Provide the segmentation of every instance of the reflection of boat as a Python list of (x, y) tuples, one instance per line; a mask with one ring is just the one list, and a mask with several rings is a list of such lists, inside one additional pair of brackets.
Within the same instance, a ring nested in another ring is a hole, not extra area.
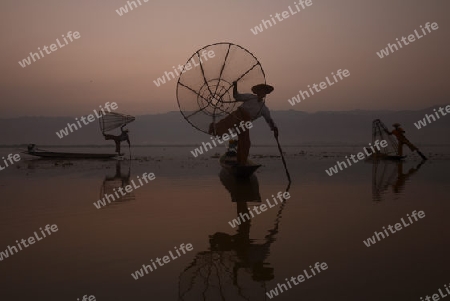
[(261, 165), (253, 162), (251, 160), (247, 160), (247, 164), (245, 165), (238, 165), (236, 161), (236, 157), (231, 157), (224, 154), (220, 159), (219, 161), (222, 167), (228, 172), (234, 176), (240, 178), (247, 178), (251, 176)]
[(82, 153), (60, 152), (55, 152), (43, 150), (35, 148), (34, 144), (28, 145), (28, 151), (22, 152), (30, 155), (50, 159), (109, 159), (113, 158), (117, 156), (117, 154), (113, 154), (91, 153)]
[[(266, 282), (274, 279), (274, 269), (267, 261), (272, 244), (276, 241), (282, 214), (286, 201), (279, 206), (274, 225), (263, 239), (250, 239), (251, 219), (240, 223), (237, 227), (235, 234), (217, 232), (209, 236), (209, 250), (199, 252), (189, 266), (179, 275), (179, 301), (196, 300), (219, 300), (226, 301), (253, 300), (257, 301), (266, 300)], [(220, 174), (221, 182), (230, 193), (232, 200), (236, 205), (237, 216), (249, 214), (248, 201), (260, 201), (260, 197), (258, 181), (255, 175), (244, 181), (238, 180), (223, 170)]]
[(220, 179), (222, 184), (223, 184), (230, 194), (233, 202), (250, 202), (252, 201), (257, 202), (261, 202), (261, 197), (259, 193), (259, 185), (257, 177), (255, 175), (251, 175), (250, 177), (242, 179), (238, 179), (225, 170), (220, 171)]
[(401, 193), (405, 188), (406, 182), (409, 181), (410, 177), (417, 172), (418, 172), (424, 161), (420, 162), (416, 167), (412, 167), (404, 174), (403, 169), (404, 161), (392, 162), (388, 162), (379, 160), (373, 161), (372, 178), (372, 189), (373, 201), (382, 201), (384, 193), (392, 186), (393, 192), (397, 194)]

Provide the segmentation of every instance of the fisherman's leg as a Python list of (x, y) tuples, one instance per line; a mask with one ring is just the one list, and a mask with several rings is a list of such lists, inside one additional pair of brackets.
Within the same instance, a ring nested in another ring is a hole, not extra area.
[(115, 136), (107, 134), (103, 134), (106, 141), (107, 140), (114, 140)]
[[(238, 115), (238, 111), (234, 111), (226, 117), (221, 120), (215, 124), (216, 135), (222, 136), (223, 134), (227, 133), (229, 129), (234, 127), (233, 126), (235, 123), (239, 121)], [(212, 135), (211, 129), (213, 125), (213, 123), (211, 123), (210, 128), (210, 134)]]
[(238, 163), (244, 165), (247, 161), (247, 159), (249, 155), (249, 151), (251, 146), (250, 135), (248, 130), (245, 131), (238, 135), (238, 140), (237, 159)]
[(120, 153), (120, 146), (121, 142), (116, 140), (115, 139), (116, 150), (115, 150), (119, 155)]
[[(251, 145), (249, 128), (244, 131), (241, 131), (239, 135), (238, 136), (238, 144), (237, 159), (238, 163), (242, 164), (246, 164)], [(239, 112), (239, 116), (241, 120), (245, 122), (251, 120), (249, 114), (242, 109), (240, 109)]]

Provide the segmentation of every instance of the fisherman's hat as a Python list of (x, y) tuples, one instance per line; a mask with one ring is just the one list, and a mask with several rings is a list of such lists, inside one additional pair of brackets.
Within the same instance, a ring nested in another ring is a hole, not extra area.
[(396, 127), (400, 127), (400, 124), (398, 123), (394, 123), (393, 126)]
[(252, 92), (256, 94), (258, 94), (258, 92), (261, 92), (265, 94), (270, 94), (274, 89), (274, 87), (266, 84), (259, 84), (252, 87)]

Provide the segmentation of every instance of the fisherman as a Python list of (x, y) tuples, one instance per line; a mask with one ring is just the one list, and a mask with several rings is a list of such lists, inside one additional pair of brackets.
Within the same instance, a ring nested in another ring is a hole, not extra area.
[(34, 153), (36, 150), (36, 145), (34, 144), (30, 144), (26, 147), (28, 148), (28, 152), (30, 153)]
[(120, 157), (121, 156), (124, 155), (120, 153), (121, 142), (123, 141), (127, 141), (129, 146), (130, 146), (130, 142), (128, 134), (129, 130), (127, 129), (123, 129), (125, 125), (124, 124), (121, 128), (121, 134), (117, 136), (103, 133), (105, 140), (114, 140), (116, 147), (116, 151)]
[(418, 148), (409, 141), (404, 135), (405, 131), (401, 128), (399, 123), (394, 123), (393, 126), (395, 129), (391, 132), (387, 131), (386, 129), (386, 133), (390, 135), (393, 135), (397, 138), (398, 142), (398, 154), (399, 156), (403, 156), (403, 145), (405, 144), (409, 147), (412, 152), (416, 151), (420, 155), (423, 160), (427, 160), (427, 158), (420, 152)]
[[(264, 84), (259, 84), (251, 87), (253, 94), (238, 94), (237, 84), (236, 80), (233, 84), (233, 96), (237, 102), (244, 102), (236, 110), (220, 121), (216, 124), (214, 130), (214, 123), (211, 123), (209, 127), (209, 134), (222, 135), (228, 132), (236, 124), (242, 121), (254, 121), (262, 115), (274, 133), (275, 137), (278, 137), (278, 129), (275, 123), (271, 117), (270, 112), (264, 102), (266, 95), (271, 93), (274, 89), (272, 86)], [(249, 132), (248, 129), (238, 134), (237, 163), (240, 165), (245, 165), (248, 157), (251, 144)]]

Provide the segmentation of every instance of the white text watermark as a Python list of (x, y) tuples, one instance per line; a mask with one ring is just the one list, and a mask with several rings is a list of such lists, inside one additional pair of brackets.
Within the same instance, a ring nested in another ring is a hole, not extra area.
[[(233, 138), (239, 136), (237, 135), (244, 131), (251, 129), (253, 126), (252, 122), (248, 121), (247, 122), (241, 121), (239, 125), (240, 126), (233, 125), (235, 126), (234, 130), (234, 134), (232, 129), (228, 129), (230, 134), (224, 133), (221, 137), (217, 136), (211, 136), (210, 139), (211, 139), (214, 146), (215, 147), (217, 147), (216, 139), (219, 144), (221, 144)], [(205, 153), (213, 148), (212, 144), (209, 142), (203, 142), (201, 146), (191, 151), (191, 154), (195, 157), (199, 156), (199, 155), (203, 154), (203, 149)]]
[(51, 44), (49, 47), (45, 45), (42, 50), (39, 46), (38, 48), (38, 52), (40, 53), (35, 52), (37, 53), (30, 52), (29, 56), (21, 61), (18, 62), (21, 67), (24, 68), (32, 63), (31, 59), (34, 62), (44, 57), (44, 52), (47, 54), (51, 54), (51, 53), (56, 51), (59, 49), (64, 47), (70, 43), (66, 40), (69, 39), (72, 43), (74, 39), (78, 39), (81, 37), (79, 32), (77, 31), (73, 32), (69, 31), (66, 36), (62, 35), (65, 44), (62, 44), (59, 39), (58, 37), (56, 40), (57, 44)]
[[(417, 129), (421, 129), (423, 127), (427, 126), (428, 123), (429, 125), (433, 120), (433, 122), (441, 118), (436, 110), (437, 109), (433, 109), (435, 116), (431, 114), (425, 114), (425, 118), (423, 120), (419, 120), (417, 123), (414, 123)], [(444, 108), (442, 107), (441, 107), (437, 110), (443, 115), (441, 116), (445, 116), (450, 113), (450, 105), (447, 105), (445, 108), (446, 114), (444, 111)]]
[(285, 277), (286, 283), (286, 284), (282, 283), (278, 283), (276, 287), (268, 292), (266, 292), (266, 295), (271, 299), (277, 296), (287, 290), (292, 288), (292, 284), (296, 286), (308, 279), (309, 279), (327, 269), (328, 269), (328, 266), (326, 262), (321, 263), (317, 262), (316, 262), (314, 266), (309, 266), (310, 270), (309, 272), (305, 269), (304, 268), (303, 273), (295, 277), (294, 276), (289, 279)]
[[(56, 132), (56, 135), (61, 139), (64, 137), (69, 135), (69, 129), (71, 134), (75, 130), (77, 130), (82, 127), (80, 120), (82, 121), (84, 125), (88, 125), (90, 123), (96, 121), (95, 117), (100, 118), (104, 115), (105, 115), (105, 109), (109, 112), (111, 112), (111, 110), (116, 110), (118, 107), (117, 103), (113, 102), (110, 104), (109, 102), (105, 103), (105, 107), (104, 109), (101, 105), (99, 106), (101, 114), (99, 114), (94, 108), (94, 114), (91, 114), (86, 117), (84, 116), (80, 117), (79, 121), (78, 118), (74, 118), (77, 124), (73, 123), (67, 123), (67, 127), (66, 127), (58, 132)], [(77, 126), (78, 123), (78, 128)]]
[[(287, 192), (281, 192), (281, 191), (277, 193), (277, 198), (273, 195), (272, 194), (272, 198), (274, 202), (272, 205), (268, 197), (266, 200), (267, 206), (266, 204), (262, 204), (258, 206), (254, 206), (253, 209), (249, 208), (248, 207), (249, 213), (240, 213), (238, 217), (229, 222), (228, 222), (232, 228), (234, 228), (250, 220), (255, 217), (256, 213), (258, 215), (264, 212), (268, 209), (275, 207), (278, 203), (279, 202), (281, 203), (291, 197), (289, 193)], [(254, 215), (253, 210), (255, 213), (255, 214)]]
[(350, 72), (346, 69), (342, 71), (340, 68), (336, 73), (336, 75), (332, 71), (332, 76), (334, 80), (334, 82), (329, 79), (327, 75), (326, 79), (327, 80), (319, 83), (321, 84), (318, 84), (314, 83), (311, 88), (311, 85), (308, 85), (308, 89), (310, 93), (305, 89), (305, 91), (300, 90), (298, 94), (291, 99), (288, 99), (288, 102), (293, 106), (298, 103), (300, 103), (302, 99), (305, 100), (305, 99), (313, 96), (315, 91), (316, 93), (320, 92), (340, 81), (336, 78), (339, 77), (341, 81), (346, 77), (350, 77)]
[(175, 79), (182, 74), (190, 70), (194, 67), (198, 67), (199, 66), (208, 60), (208, 56), (210, 58), (214, 58), (215, 54), (213, 50), (208, 50), (210, 51), (203, 50), (201, 54), (199, 54), (199, 59), (197, 63), (194, 58), (190, 58), (192, 59), (184, 66), (180, 64), (179, 63), (178, 67), (172, 66), (174, 72), (170, 71), (169, 72), (165, 72), (162, 77), (160, 77), (153, 81), (156, 86), (159, 87), (167, 82), (168, 82), (173, 79)]
[(40, 228), (40, 232), (42, 236), (42, 237), (38, 236), (40, 235), (35, 231), (33, 236), (31, 236), (27, 239), (21, 239), (20, 242), (17, 239), (16, 242), (17, 246), (9, 246), (9, 244), (6, 250), (5, 248), (5, 251), (0, 252), (0, 261), (2, 261), (12, 255), (14, 255), (20, 251), (23, 250), (22, 247), (26, 248), (49, 235), (58, 231), (58, 228), (56, 224), (51, 225), (51, 226), (47, 224), (44, 229)]
[(261, 23), (253, 28), (250, 29), (253, 34), (256, 35), (263, 32), (264, 30), (277, 24), (277, 19), (279, 23), (298, 13), (306, 9), (306, 7), (312, 6), (312, 0), (300, 0), (297, 2), (299, 3), (295, 2), (294, 3), (295, 8), (294, 9), (290, 6), (288, 6), (288, 10), (284, 11), (281, 13), (276, 13), (275, 16), (271, 15), (270, 16), (270, 20), (261, 20)]
[(8, 158), (2, 157), (2, 158), (4, 166), (3, 167), (1, 162), (0, 165), (0, 171), (1, 171), (12, 165), (16, 162), (18, 162), (22, 159), (21, 158), (19, 154), (14, 154), (14, 156), (11, 152), (7, 157)]
[(416, 30), (414, 30), (414, 34), (411, 34), (406, 37), (402, 36), (400, 40), (396, 37), (396, 44), (395, 42), (392, 44), (388, 43), (386, 48), (381, 50), (375, 53), (381, 58), (379, 59), (381, 59), (388, 56), (396, 51), (397, 51), (405, 46), (406, 46), (415, 41), (427, 35), (427, 30), (429, 34), (430, 32), (431, 34), (431, 28), (432, 30), (436, 30), (439, 28), (437, 23), (435, 22), (431, 24), (428, 21), (425, 25), (425, 29), (422, 25), (420, 25), (423, 35), (422, 35)]
[(137, 189), (143, 186), (145, 184), (140, 180), (142, 179), (145, 183), (146, 184), (155, 179), (155, 175), (152, 173), (144, 173), (141, 178), (137, 175), (137, 181), (138, 179), (140, 185), (138, 185), (133, 181), (135, 180), (131, 180), (131, 184), (124, 187), (119, 187), (116, 191), (115, 187), (114, 190), (113, 188), (114, 194), (110, 194), (106, 193), (103, 198), (93, 203), (94, 206), (98, 209), (99, 209), (107, 205), (107, 202), (110, 203), (115, 201), (126, 195), (127, 193), (131, 193), (132, 191)]
[(413, 217), (415, 221), (419, 221), (417, 217), (422, 218), (426, 217), (425, 216), (425, 212), (421, 211), (417, 212), (415, 209), (411, 214), (411, 217), (408, 213), (407, 216), (410, 223), (409, 225), (402, 217), (401, 220), (402, 223), (396, 223), (394, 226), (390, 225), (387, 228), (383, 226), (383, 231), (381, 232), (377, 232), (375, 231), (373, 236), (362, 242), (368, 247), (375, 244), (376, 242), (381, 240), (381, 238), (384, 239), (389, 236), (389, 231), (392, 235), (393, 234), (403, 229), (403, 227), (407, 227), (413, 223), (412, 217)]
[(151, 264), (147, 265), (143, 264), (141, 269), (136, 271), (130, 275), (136, 280), (140, 278), (145, 276), (145, 274), (150, 274), (148, 273), (154, 271), (159, 267), (157, 266), (161, 267), (165, 265), (163, 264), (167, 264), (173, 260), (178, 259), (176, 258), (181, 257), (182, 254), (186, 254), (186, 251), (192, 251), (193, 249), (193, 245), (189, 243), (185, 245), (186, 244), (182, 243), (179, 248), (175, 247), (174, 246), (175, 252), (178, 256), (176, 256), (172, 253), (172, 249), (168, 252), (169, 254), (160, 258), (159, 257), (155, 259), (155, 262), (152, 258), (151, 260)]
[[(345, 157), (347, 160), (348, 166), (343, 160), (342, 162), (336, 161), (336, 165), (324, 171), (330, 176), (331, 176), (338, 173), (340, 168), (341, 172), (343, 169), (343, 167), (346, 168), (352, 165), (351, 161), (350, 160), (351, 159), (353, 163), (357, 163), (362, 160), (371, 155), (377, 153), (381, 150), (380, 146), (384, 148), (388, 146), (388, 144), (386, 140), (381, 140), (383, 141), (376, 140), (373, 147), (369, 142), (369, 146), (372, 151), (372, 153), (371, 153), (366, 149), (368, 148), (364, 148), (364, 153), (360, 152), (356, 155), (351, 154), (349, 159), (346, 155)], [(375, 146), (377, 150), (374, 149)]]

